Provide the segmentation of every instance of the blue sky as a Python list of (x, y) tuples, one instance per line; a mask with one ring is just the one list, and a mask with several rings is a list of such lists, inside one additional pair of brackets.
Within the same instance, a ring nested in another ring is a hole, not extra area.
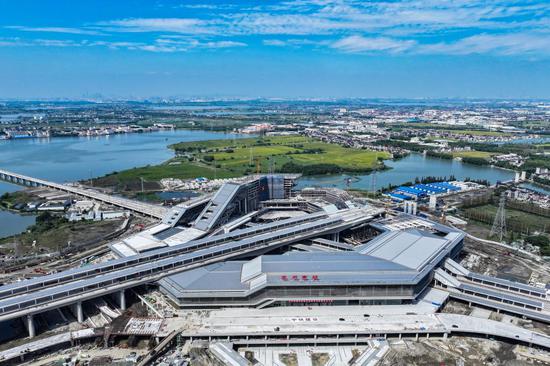
[(357, 97), (430, 98), (451, 97), (488, 98), (550, 98), (550, 1), (453, 0), (369, 1), (294, 0), (282, 1), (164, 1), (98, 0), (94, 1), (2, 0), (0, 4), (0, 98), (78, 98), (86, 95), (101, 94), (108, 97), (139, 98), (155, 96), (168, 97)]

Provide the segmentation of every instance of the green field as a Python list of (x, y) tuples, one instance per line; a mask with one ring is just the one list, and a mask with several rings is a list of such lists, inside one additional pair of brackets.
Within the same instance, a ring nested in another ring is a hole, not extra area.
[(508, 137), (513, 135), (510, 133), (502, 132), (498, 131), (480, 130), (462, 130), (446, 129), (442, 129), (445, 131), (463, 135), (482, 136), (506, 136)]
[(381, 160), (389, 158), (389, 154), (385, 153), (344, 147), (301, 136), (271, 136), (263, 137), (229, 140), (210, 140), (206, 141), (178, 143), (169, 147), (176, 151), (177, 157), (160, 165), (135, 168), (96, 179), (93, 184), (106, 185), (135, 184), (141, 177), (147, 181), (156, 181), (167, 177), (186, 179), (199, 177), (216, 178), (227, 178), (256, 173), (259, 168), (260, 173), (275, 172), (287, 172), (310, 174), (315, 171), (324, 172), (364, 172), (385, 167)]
[(493, 153), (481, 151), (461, 151), (459, 152), (454, 152), (452, 153), (453, 157), (460, 157), (465, 158), (463, 157), (478, 158), (489, 159), (492, 155), (496, 155)]
[[(506, 219), (508, 231), (513, 231), (518, 234), (526, 235), (534, 232), (535, 231), (548, 231), (546, 224), (548, 220), (547, 217), (538, 215), (531, 213), (506, 207)], [(464, 209), (465, 216), (472, 220), (482, 222), (488, 225), (492, 224), (497, 211), (497, 206), (490, 204)]]
[(495, 136), (508, 137), (513, 135), (510, 133), (498, 131), (493, 131), (482, 129), (472, 129), (456, 127), (449, 127), (448, 125), (431, 123), (401, 123), (399, 124), (392, 124), (388, 126), (394, 129), (417, 129), (436, 130), (436, 131), (452, 133), (458, 135), (486, 136)]

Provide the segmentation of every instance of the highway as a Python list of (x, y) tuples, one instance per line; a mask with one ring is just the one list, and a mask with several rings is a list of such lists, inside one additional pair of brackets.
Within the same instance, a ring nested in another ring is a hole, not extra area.
[(29, 186), (42, 186), (62, 191), (94, 200), (102, 202), (148, 216), (161, 219), (169, 212), (168, 208), (156, 205), (141, 202), (121, 197), (114, 196), (102, 193), (92, 189), (87, 189), (82, 187), (74, 186), (52, 182), (24, 175), (3, 170), (0, 169), (0, 180), (15, 184)]

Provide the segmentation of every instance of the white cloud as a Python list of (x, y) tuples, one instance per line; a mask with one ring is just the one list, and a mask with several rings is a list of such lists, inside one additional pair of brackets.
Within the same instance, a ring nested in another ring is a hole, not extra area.
[(6, 29), (11, 29), (28, 32), (34, 32), (57, 33), (71, 34), (88, 35), (101, 35), (104, 34), (96, 30), (91, 30), (78, 28), (62, 27), (36, 27), (14, 26), (5, 26)]
[(467, 37), (451, 43), (440, 43), (420, 46), (419, 52), (432, 54), (436, 53), (445, 54), (465, 55), (470, 54), (484, 54), (489, 53), (503, 55), (524, 55), (541, 54), (550, 55), (550, 34), (526, 33), (513, 33), (509, 34), (481, 34)]
[(247, 44), (242, 42), (230, 41), (212, 41), (210, 42), (200, 43), (199, 45), (200, 47), (209, 48), (223, 48), (242, 47), (247, 46)]
[(478, 0), (407, 0), (391, 2), (365, 1), (312, 1), (298, 0), (279, 3), (275, 5), (262, 4), (251, 8), (234, 6), (221, 12), (218, 6), (209, 5), (196, 7), (205, 11), (201, 18), (138, 18), (114, 20), (98, 24), (105, 29), (120, 32), (167, 32), (189, 34), (208, 34), (224, 36), (237, 35), (314, 35), (347, 36), (366, 32), (376, 34), (377, 37), (390, 37), (394, 35), (443, 34), (465, 30), (508, 30), (512, 24), (515, 29), (523, 28), (533, 28), (550, 29), (550, 22), (546, 22), (550, 14), (550, 4), (536, 1), (522, 3), (515, 0), (493, 0), (489, 2)]
[[(108, 34), (109, 39), (102, 45), (111, 48), (123, 48), (157, 52), (182, 52), (194, 49), (244, 47), (248, 36), (266, 36), (262, 41), (264, 46), (297, 47), (308, 45), (315, 47), (329, 47), (342, 52), (355, 53), (384, 52), (388, 53), (461, 54), (480, 53), (506, 55), (537, 54), (549, 54), (548, 42), (550, 31), (550, 2), (542, 0), (400, 0), (396, 1), (328, 0), (290, 0), (272, 4), (261, 2), (257, 5), (233, 3), (229, 4), (184, 4), (180, 8), (193, 9), (193, 17), (115, 19), (79, 27), (35, 27), (13, 26), (7, 28), (28, 32), (43, 32), (90, 35)], [(131, 36), (124, 33), (139, 33), (149, 33), (138, 37), (140, 42), (123, 44)], [(33, 45), (38, 45), (38, 41), (27, 41)]]
[(412, 40), (401, 40), (383, 37), (372, 37), (368, 38), (356, 35), (343, 38), (331, 44), (331, 47), (349, 53), (363, 53), (381, 51), (385, 51), (393, 53), (397, 53), (409, 50), (416, 45), (416, 42)]
[(263, 45), (268, 46), (282, 47), (286, 46), (290, 47), (299, 48), (306, 45), (313, 46), (324, 46), (330, 43), (326, 41), (320, 41), (312, 40), (305, 38), (290, 38), (285, 40), (279, 39), (266, 39), (262, 40)]
[(209, 24), (203, 20), (190, 18), (130, 18), (97, 23), (99, 26), (111, 31), (124, 32), (168, 32), (192, 34), (205, 34), (214, 33), (214, 30), (209, 28)]
[(0, 46), (5, 47), (30, 47), (34, 46), (53, 47), (77, 47), (85, 45), (86, 40), (80, 42), (69, 40), (38, 39), (26, 40), (20, 38), (14, 37), (16, 38), (0, 38)]
[(160, 38), (151, 43), (137, 42), (105, 41), (95, 41), (85, 40), (79, 41), (43, 39), (26, 40), (19, 38), (0, 38), (0, 47), (94, 47), (103, 47), (114, 50), (122, 49), (161, 53), (187, 52), (193, 49), (218, 49), (240, 47), (244, 47), (248, 45), (242, 42), (228, 41), (216, 41), (202, 42), (194, 39), (182, 40), (173, 40)]
[(248, 45), (242, 42), (228, 41), (214, 41), (204, 42), (194, 39), (184, 39), (178, 40), (163, 38), (158, 38), (152, 43), (115, 42), (95, 42), (88, 44), (92, 46), (104, 46), (113, 49), (117, 49), (122, 48), (130, 50), (138, 50), (159, 53), (165, 53), (186, 52), (195, 49), (214, 49), (223, 48), (244, 47)]
[(262, 43), (267, 46), (273, 46), (282, 47), (287, 45), (287, 42), (286, 42), (282, 40), (275, 39), (271, 40), (263, 40)]

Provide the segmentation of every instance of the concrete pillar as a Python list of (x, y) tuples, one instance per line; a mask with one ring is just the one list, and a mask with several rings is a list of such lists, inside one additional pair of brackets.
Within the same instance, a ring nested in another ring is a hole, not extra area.
[(75, 304), (76, 310), (77, 321), (80, 323), (82, 323), (84, 322), (84, 318), (82, 302), (79, 302)]
[(33, 317), (33, 315), (27, 315), (26, 321), (27, 321), (28, 332), (29, 334), (29, 338), (33, 338), (36, 335), (34, 322)]
[(446, 340), (448, 337), (448, 333), (444, 333), (443, 338)]
[(419, 337), (419, 335), (417, 332), (415, 335), (415, 341), (418, 341)]
[(61, 318), (66, 322), (68, 322), (67, 318), (66, 317), (63, 313), (60, 308), (57, 308), (57, 311)]
[(125, 292), (126, 291), (122, 290), (119, 293), (119, 305), (121, 310), (126, 310), (126, 305)]

